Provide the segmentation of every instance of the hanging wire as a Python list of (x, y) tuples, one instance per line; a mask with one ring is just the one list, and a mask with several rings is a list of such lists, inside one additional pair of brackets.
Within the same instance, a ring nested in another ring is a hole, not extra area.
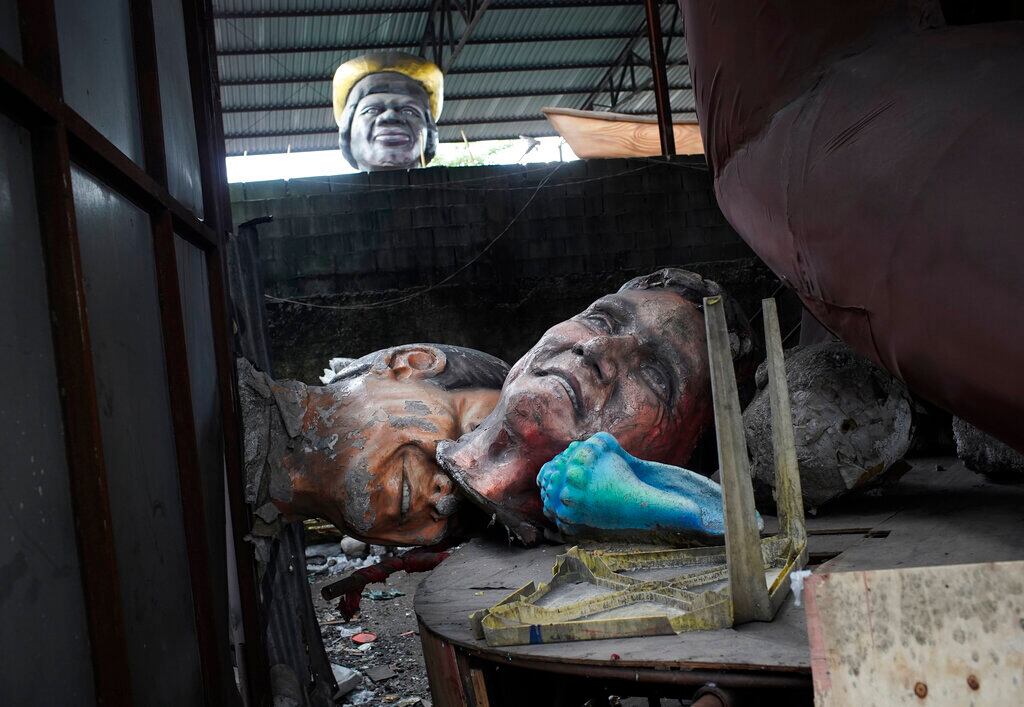
[(453, 273), (442, 280), (421, 290), (405, 295), (366, 304), (319, 304), (265, 294), (266, 299), (272, 302), (279, 302), (323, 309), (374, 309), (403, 303), (427, 293), (451, 281), (468, 267), (478, 260), (507, 233), (512, 230), (513, 226), (519, 218), (534, 201), (548, 182), (563, 165), (560, 161), (535, 187), (534, 191), (499, 234), (492, 239), (475, 255), (467, 261)]

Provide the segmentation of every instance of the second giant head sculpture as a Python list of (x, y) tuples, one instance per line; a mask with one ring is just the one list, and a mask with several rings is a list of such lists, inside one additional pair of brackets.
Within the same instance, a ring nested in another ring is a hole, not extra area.
[(297, 381), (274, 381), (248, 366), (241, 379), (246, 439), (266, 440), (262, 457), (255, 462), (268, 470), (270, 499), (288, 517), (322, 517), (351, 535), (367, 541), (389, 545), (431, 545), (443, 539), (452, 528), (458, 503), (450, 480), (435, 460), (436, 443), (474, 430), (494, 406), (509, 366), (495, 357), (468, 348), (433, 344), (412, 344), (381, 350), (347, 364), (324, 386), (309, 386)]
[[(549, 329), (531, 350), (512, 367), (494, 411), (474, 430), (455, 441), (438, 445), (438, 460), (465, 493), (477, 504), (494, 515), (525, 542), (532, 542), (546, 525), (535, 479), (540, 467), (572, 443), (602, 431), (612, 434), (627, 452), (642, 459), (681, 466), (687, 463), (702, 433), (714, 423), (702, 302), (704, 297), (724, 294), (717, 284), (694, 273), (677, 269), (665, 269), (629, 281), (615, 293), (600, 298), (583, 312)], [(753, 347), (749, 326), (738, 305), (727, 297), (727, 315), (734, 358), (744, 357)]]
[(422, 58), (398, 52), (368, 54), (346, 62), (337, 69), (333, 81), (333, 106), (335, 119), (339, 127), (339, 146), (346, 160), (355, 168), (364, 171), (413, 168), (426, 165), (434, 156), (438, 139), (437, 120), (441, 112), (443, 97), (443, 76), (436, 65)]

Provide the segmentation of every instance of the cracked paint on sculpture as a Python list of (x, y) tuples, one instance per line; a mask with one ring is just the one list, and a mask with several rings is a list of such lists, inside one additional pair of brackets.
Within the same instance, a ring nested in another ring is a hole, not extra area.
[(564, 536), (605, 540), (662, 541), (674, 543), (721, 544), (724, 537), (724, 519), (721, 487), (713, 481), (687, 469), (639, 459), (626, 452), (612, 435), (601, 431), (587, 440), (570, 443), (569, 447), (543, 466), (537, 477), (544, 513)]
[(239, 368), (246, 436), (267, 440), (255, 468), (269, 488), (270, 501), (286, 516), (324, 518), (354, 537), (379, 545), (434, 545), (456, 530), (458, 504), (451, 481), (435, 462), (437, 441), (456, 438), (476, 426), (493, 408), (508, 367), (502, 361), (482, 353), (456, 347), (427, 344), (412, 344), (383, 350), (354, 361), (326, 386), (309, 386), (296, 381), (274, 381), (242, 361)]
[[(580, 314), (551, 328), (511, 370), (495, 409), (477, 429), (452, 442), (438, 444), (438, 460), (470, 499), (493, 515), (525, 543), (535, 542), (551, 524), (545, 517), (535, 481), (540, 468), (570, 444), (607, 430), (629, 453), (658, 462), (680, 465), (687, 463), (701, 435), (712, 425), (710, 378), (701, 302), (705, 296), (723, 294), (719, 285), (694, 273), (676, 269), (666, 269), (629, 281), (616, 292), (601, 298)], [(753, 348), (747, 321), (733, 301), (727, 300), (734, 357), (745, 357)]]

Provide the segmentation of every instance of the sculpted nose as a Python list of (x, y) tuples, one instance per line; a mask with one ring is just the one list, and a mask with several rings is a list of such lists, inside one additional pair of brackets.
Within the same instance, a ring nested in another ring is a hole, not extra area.
[(400, 112), (394, 109), (388, 109), (380, 113), (377, 118), (377, 122), (384, 123), (396, 123), (401, 122), (401, 116)]
[(433, 476), (430, 503), (435, 509), (438, 515), (442, 517), (448, 517), (454, 514), (458, 506), (458, 500), (453, 491), (452, 481), (444, 473), (438, 473)]
[(632, 336), (610, 335), (594, 337), (584, 342), (576, 343), (572, 348), (572, 352), (581, 357), (584, 361), (592, 366), (599, 380), (606, 382), (614, 379), (618, 372), (618, 365), (619, 361), (628, 359), (635, 349), (636, 342)]

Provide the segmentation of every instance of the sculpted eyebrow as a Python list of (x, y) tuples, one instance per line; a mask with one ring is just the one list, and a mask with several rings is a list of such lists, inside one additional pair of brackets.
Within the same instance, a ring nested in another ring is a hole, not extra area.
[(619, 299), (609, 299), (597, 300), (591, 309), (605, 312), (611, 314), (618, 322), (623, 323), (634, 322), (636, 318), (636, 309), (633, 303)]

